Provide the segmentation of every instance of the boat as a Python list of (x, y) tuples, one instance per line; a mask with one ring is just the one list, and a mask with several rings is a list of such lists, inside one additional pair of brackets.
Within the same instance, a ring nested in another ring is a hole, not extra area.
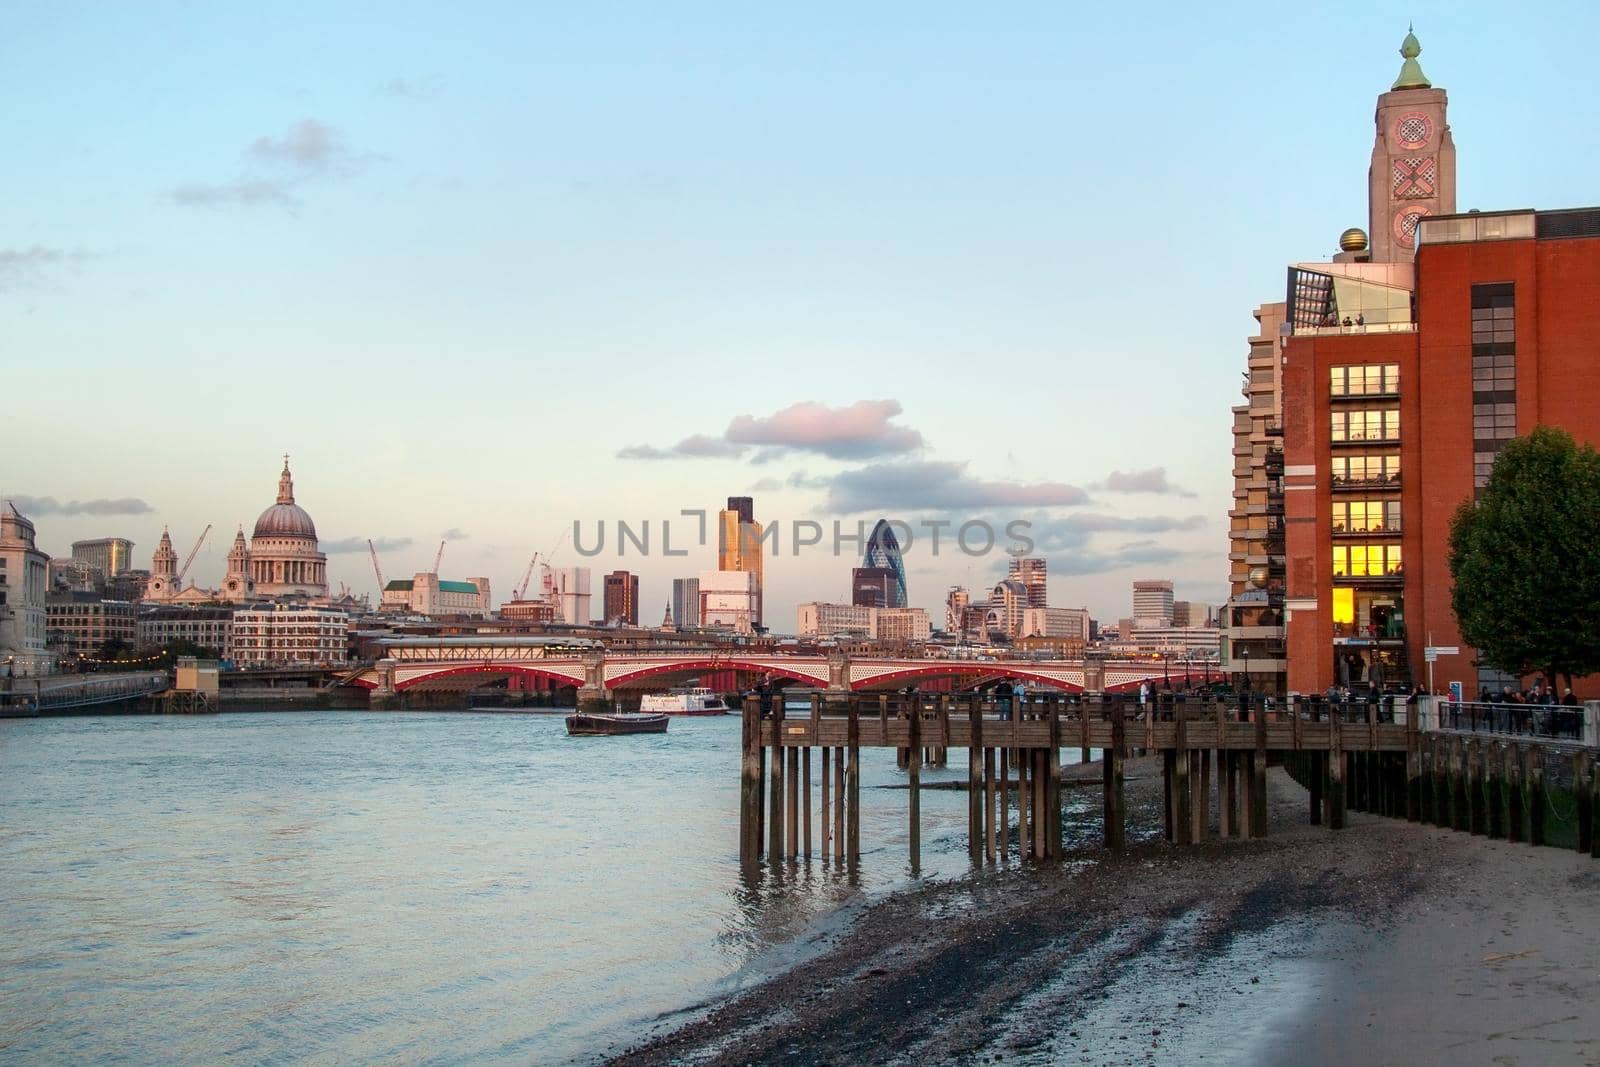
[(566, 723), (569, 736), (600, 736), (657, 733), (667, 732), (669, 718), (663, 714), (632, 713), (626, 712), (577, 712), (566, 717)]
[(675, 688), (666, 693), (649, 693), (642, 696), (639, 711), (643, 713), (696, 716), (728, 715), (728, 710), (722, 698), (709, 688), (697, 687), (693, 688)]

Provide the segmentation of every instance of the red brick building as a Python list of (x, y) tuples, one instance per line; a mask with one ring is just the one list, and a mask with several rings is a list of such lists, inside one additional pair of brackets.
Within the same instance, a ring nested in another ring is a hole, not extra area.
[(1600, 445), (1600, 209), (1455, 213), (1455, 153), (1444, 91), (1432, 87), (1415, 61), (1421, 47), (1408, 35), (1400, 79), (1378, 99), (1369, 183), (1370, 244), (1361, 230), (1346, 231), (1331, 262), (1298, 264), (1289, 268), (1281, 349), (1286, 689), (1311, 694), (1334, 686), (1426, 684), (1425, 646), (1459, 647), (1434, 664), (1435, 689), (1459, 682), (1467, 695), (1517, 682), (1477, 663), (1474, 651), (1462, 644), (1451, 604), (1447, 533), (1454, 511), (1483, 485), (1500, 448), (1541, 424), (1561, 426), (1583, 441)]

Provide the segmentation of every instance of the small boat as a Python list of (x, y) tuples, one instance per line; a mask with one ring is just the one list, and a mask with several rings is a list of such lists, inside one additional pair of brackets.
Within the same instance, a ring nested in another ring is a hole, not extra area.
[(566, 723), (569, 736), (600, 736), (657, 733), (667, 732), (669, 718), (664, 714), (630, 713), (626, 712), (610, 713), (577, 712), (566, 717)]
[(666, 693), (643, 694), (639, 708), (641, 713), (696, 716), (728, 715), (728, 709), (722, 698), (709, 688), (697, 687), (693, 688), (675, 688)]

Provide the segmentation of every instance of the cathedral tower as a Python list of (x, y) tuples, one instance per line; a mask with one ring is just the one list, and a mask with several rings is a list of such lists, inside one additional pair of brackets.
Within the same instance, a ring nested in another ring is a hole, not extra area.
[(1376, 135), (1369, 173), (1369, 228), (1372, 262), (1410, 262), (1414, 255), (1417, 223), (1421, 216), (1456, 212), (1456, 152), (1447, 120), (1446, 91), (1432, 87), (1417, 61), (1422, 49), (1414, 33), (1408, 32), (1399, 51), (1404, 63), (1390, 91), (1379, 96), (1375, 115)]
[(227, 570), (221, 590), (221, 599), (227, 602), (238, 602), (249, 598), (254, 592), (254, 582), (250, 573), (250, 557), (245, 538), (241, 527), (237, 533), (227, 558)]
[(146, 585), (146, 600), (169, 599), (178, 592), (176, 579), (177, 559), (168, 530), (164, 527), (162, 536), (153, 554), (150, 575)]

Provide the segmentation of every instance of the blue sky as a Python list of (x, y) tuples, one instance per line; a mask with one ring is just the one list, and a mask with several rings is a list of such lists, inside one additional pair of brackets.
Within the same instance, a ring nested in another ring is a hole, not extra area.
[[(1224, 598), (1230, 421), (1254, 305), (1281, 296), (1285, 262), (1327, 257), (1344, 226), (1363, 225), (1373, 100), (1394, 78), (1407, 19), (1415, 20), (1425, 71), (1450, 93), (1462, 208), (1563, 207), (1600, 201), (1595, 6), (1423, 4), (1071, 10), (1068, 5), (454, 5), (310, 6), (10, 3), (0, 50), (8, 164), (0, 173), (0, 430), (6, 442), (0, 492), (58, 501), (35, 516), (47, 550), (112, 532), (135, 538), (145, 558), (168, 523), (183, 552), (207, 521), (218, 527), (193, 576), (215, 582), (232, 532), (271, 502), (281, 452), (292, 452), (299, 494), (329, 544), (386, 538), (389, 573), (425, 569), (444, 530), (463, 532), (446, 553), (446, 576), (487, 574), (503, 594), (573, 520), (656, 520), (756, 489), (758, 518), (1027, 517), (1052, 530), (1052, 602), (1123, 614), (1132, 577), (1174, 576), (1180, 597)], [(843, 597), (850, 561), (785, 549), (767, 568), (771, 622), (790, 628), (794, 601)], [(951, 582), (988, 583), (999, 560), (908, 558), (913, 602), (936, 609)], [(620, 561), (643, 574), (644, 616), (658, 619), (671, 578), (708, 564), (697, 557)], [(699, 434), (723, 444), (739, 417), (751, 442), (736, 455), (637, 459)], [(363, 552), (332, 555), (330, 572), (360, 590), (374, 584)], [(138, 505), (84, 512), (84, 502), (127, 498)]]

